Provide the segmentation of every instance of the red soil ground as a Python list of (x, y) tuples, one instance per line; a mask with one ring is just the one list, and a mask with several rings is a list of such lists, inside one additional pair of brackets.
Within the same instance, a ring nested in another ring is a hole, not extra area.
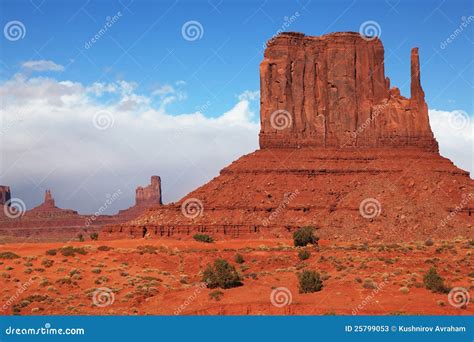
[[(309, 259), (300, 261), (291, 240), (273, 239), (237, 240), (219, 241), (209, 244), (192, 241), (153, 239), (75, 242), (67, 245), (86, 250), (85, 255), (63, 256), (60, 251), (55, 255), (46, 255), (47, 250), (64, 248), (64, 243), (13, 244), (0, 246), (0, 253), (13, 252), (20, 257), (13, 259), (0, 258), (1, 314), (40, 315), (60, 314), (65, 315), (172, 315), (177, 313), (187, 315), (351, 315), (355, 309), (358, 315), (417, 314), (474, 315), (474, 304), (470, 301), (462, 309), (450, 305), (447, 294), (434, 294), (423, 286), (423, 275), (434, 265), (449, 287), (459, 286), (472, 291), (474, 283), (472, 264), (473, 241), (461, 238), (448, 241), (436, 241), (431, 247), (422, 242), (397, 244), (379, 243), (366, 244), (334, 243), (322, 239), (319, 248), (307, 247), (311, 254)], [(235, 266), (243, 278), (243, 286), (225, 290), (217, 289), (222, 292), (220, 300), (212, 299), (209, 294), (215, 290), (200, 287), (204, 268), (220, 256)], [(321, 291), (309, 294), (298, 294), (297, 274), (302, 268), (319, 271), (325, 284)], [(286, 287), (292, 294), (292, 303), (281, 307), (273, 306), (270, 297), (275, 287)], [(93, 293), (100, 288), (109, 288), (114, 293), (99, 298), (99, 303), (111, 304), (101, 307), (93, 304)], [(238, 265), (234, 260), (236, 253), (243, 255), (244, 263)], [(99, 247), (105, 245), (112, 249), (102, 252)], [(369, 287), (379, 286), (377, 293)], [(22, 284), (25, 291), (17, 291)]]

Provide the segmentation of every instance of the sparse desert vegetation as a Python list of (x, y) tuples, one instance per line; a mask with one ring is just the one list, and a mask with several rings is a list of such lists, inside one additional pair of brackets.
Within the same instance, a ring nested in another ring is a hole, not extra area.
[[(192, 240), (131, 240), (71, 242), (64, 246), (59, 243), (16, 244), (0, 247), (0, 254), (7, 257), (0, 259), (0, 285), (3, 289), (0, 299), (5, 302), (15, 294), (19, 286), (25, 284), (25, 289), (4, 313), (21, 315), (72, 314), (171, 314), (189, 298), (194, 298), (180, 314), (287, 314), (286, 309), (273, 306), (269, 298), (273, 288), (284, 287), (291, 291), (293, 302), (291, 306), (291, 314), (348, 314), (366, 297), (375, 293), (375, 299), (366, 305), (358, 314), (386, 314), (391, 311), (400, 314), (474, 314), (472, 302), (460, 309), (450, 305), (446, 292), (449, 287), (463, 287), (472, 291), (472, 245), (470, 239), (459, 239), (455, 241), (433, 241), (433, 246), (427, 246), (425, 241), (413, 243), (342, 243), (320, 240), (316, 251), (315, 246), (295, 247), (292, 239), (215, 241), (211, 244)], [(93, 306), (92, 299), (96, 290), (104, 288), (110, 290), (114, 297), (114, 303), (103, 307)]]

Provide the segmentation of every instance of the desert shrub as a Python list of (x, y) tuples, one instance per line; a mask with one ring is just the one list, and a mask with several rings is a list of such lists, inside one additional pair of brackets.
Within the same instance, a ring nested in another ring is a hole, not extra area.
[(146, 245), (144, 246), (139, 246), (138, 245), (137, 250), (140, 255), (147, 254), (158, 254), (155, 252), (159, 249), (158, 248), (150, 245)]
[(100, 251), (108, 251), (112, 249), (113, 248), (108, 246), (102, 245), (104, 246), (99, 246), (97, 249)]
[(91, 233), (90, 235), (90, 239), (93, 240), (98, 240), (98, 233)]
[(84, 241), (84, 237), (83, 234), (79, 234), (78, 237), (79, 241), (82, 242)]
[(377, 286), (373, 280), (374, 279), (369, 278), (365, 278), (362, 286), (367, 289), (376, 289), (377, 287)]
[(424, 283), (425, 287), (433, 292), (438, 293), (448, 293), (450, 289), (445, 286), (443, 278), (438, 274), (436, 269), (435, 267), (431, 267), (428, 272), (424, 275)]
[(214, 290), (209, 293), (209, 298), (214, 300), (219, 302), (224, 294), (222, 291), (218, 290)]
[(46, 255), (53, 256), (55, 256), (57, 254), (57, 250), (55, 249), (51, 249), (46, 251)]
[(214, 242), (214, 240), (211, 236), (204, 234), (196, 234), (193, 236), (194, 240), (206, 243), (210, 243)]
[(300, 228), (296, 231), (295, 231), (293, 235), (294, 245), (298, 247), (299, 246), (303, 247), (309, 244), (315, 244), (315, 246), (318, 242), (319, 238), (314, 235), (315, 228), (311, 226), (310, 226)]
[(316, 272), (311, 270), (304, 270), (302, 273), (298, 274), (299, 286), (299, 292), (302, 293), (311, 293), (316, 292), (321, 290), (323, 286), (323, 283), (321, 279), (319, 273)]
[(8, 251), (4, 252), (0, 252), (0, 259), (15, 259), (20, 258), (20, 256), (12, 252)]
[(209, 288), (215, 288), (219, 287), (225, 289), (235, 287), (242, 285), (241, 279), (234, 266), (230, 265), (226, 260), (222, 259), (216, 259), (213, 266), (209, 265), (207, 267), (203, 274), (203, 280)]
[(41, 263), (41, 265), (42, 265), (47, 268), (51, 267), (54, 263), (54, 261), (49, 259), (43, 259)]
[(428, 246), (432, 246), (434, 245), (434, 241), (430, 238), (429, 238), (425, 241), (425, 245)]
[(90, 271), (93, 273), (94, 273), (98, 274), (101, 273), (101, 269), (99, 268), (94, 268)]
[(310, 252), (304, 249), (303, 249), (299, 251), (298, 252), (298, 256), (300, 260), (306, 260), (310, 258), (311, 254)]
[(245, 262), (243, 256), (240, 254), (236, 254), (234, 258), (235, 262), (239, 264), (243, 264)]
[(70, 246), (67, 246), (60, 249), (62, 255), (68, 257), (66, 256), (71, 256), (73, 257), (77, 254), (75, 253), (83, 255), (87, 254), (87, 251), (83, 248), (78, 248)]

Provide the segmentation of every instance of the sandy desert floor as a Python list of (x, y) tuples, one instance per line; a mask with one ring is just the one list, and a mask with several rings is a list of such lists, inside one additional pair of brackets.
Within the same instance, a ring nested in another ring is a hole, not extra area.
[[(472, 262), (473, 241), (461, 238), (452, 241), (437, 241), (427, 246), (424, 242), (391, 244), (378, 243), (366, 244), (337, 243), (321, 240), (318, 248), (307, 247), (311, 254), (309, 259), (301, 261), (291, 240), (233, 240), (208, 243), (179, 240), (126, 240), (61, 243), (21, 243), (0, 245), (0, 314), (39, 315), (174, 315), (357, 315), (417, 314), (474, 315), (473, 299), (461, 308), (451, 305), (447, 294), (432, 293), (423, 286), (423, 275), (434, 265), (449, 287), (463, 287), (472, 293), (474, 286), (474, 273)], [(202, 270), (220, 256), (235, 266), (243, 278), (243, 286), (230, 289), (208, 289), (202, 286)], [(325, 285), (321, 291), (309, 294), (299, 294), (297, 273), (304, 269), (317, 270), (321, 275)], [(237, 253), (243, 256), (244, 262), (239, 264), (234, 260)]]

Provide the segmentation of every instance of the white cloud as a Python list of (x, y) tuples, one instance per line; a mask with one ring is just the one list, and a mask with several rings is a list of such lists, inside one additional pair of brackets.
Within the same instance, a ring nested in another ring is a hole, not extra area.
[[(28, 78), (18, 75), (0, 85), (0, 96), (6, 99), (0, 113), (2, 119), (0, 132), (1, 144), (0, 182), (12, 186), (13, 195), (24, 200), (30, 208), (41, 201), (44, 189), (51, 188), (60, 207), (77, 209), (81, 212), (94, 212), (104, 201), (106, 195), (121, 189), (123, 196), (115, 202), (109, 214), (133, 204), (135, 186), (147, 184), (151, 175), (156, 174), (162, 176), (165, 203), (176, 200), (216, 176), (221, 169), (237, 158), (258, 148), (258, 118), (251, 110), (249, 99), (243, 99), (231, 106), (228, 111), (214, 118), (209, 118), (198, 112), (171, 115), (167, 113), (165, 104), (169, 97), (165, 95), (156, 106), (152, 107), (150, 98), (136, 92), (136, 84), (132, 82), (96, 83), (89, 86), (70, 81), (60, 82), (50, 78)], [(93, 120), (98, 112), (108, 113), (113, 124), (105, 130), (98, 130)], [(113, 100), (108, 99), (107, 104), (100, 103), (96, 97), (106, 93), (114, 94)]]
[[(0, 112), (0, 183), (12, 186), (13, 196), (23, 199), (30, 208), (41, 201), (44, 189), (51, 188), (60, 207), (77, 209), (81, 212), (93, 212), (105, 202), (106, 196), (120, 189), (123, 194), (114, 204), (108, 214), (133, 204), (135, 186), (147, 184), (151, 175), (156, 174), (162, 176), (165, 202), (175, 201), (219, 174), (219, 170), (241, 156), (258, 148), (259, 119), (251, 109), (251, 101), (258, 101), (258, 92), (244, 91), (227, 111), (215, 117), (207, 117), (200, 111), (171, 115), (166, 111), (166, 105), (175, 94), (165, 93), (157, 103), (149, 97), (137, 93), (137, 85), (132, 82), (95, 83), (91, 85), (84, 85), (78, 82), (56, 80), (42, 77), (28, 78), (18, 75), (0, 85), (0, 96), (3, 102)], [(430, 120), (442, 154), (464, 169), (473, 172), (473, 124), (471, 119), (462, 129), (457, 129), (448, 123), (454, 112), (430, 110)], [(106, 113), (113, 124), (105, 130), (97, 129), (93, 119), (98, 112)], [(106, 104), (97, 100), (104, 94), (109, 95)], [(175, 83), (172, 89), (176, 90), (180, 87)]]
[(473, 118), (463, 111), (458, 110), (452, 111), (444, 111), (433, 109), (429, 111), (430, 122), (432, 129), (440, 147), (440, 154), (450, 159), (457, 166), (473, 174), (474, 174), (474, 122)]
[(29, 70), (41, 72), (42, 71), (62, 71), (64, 70), (64, 66), (55, 63), (55, 62), (48, 60), (32, 60), (22, 63), (22, 67)]

